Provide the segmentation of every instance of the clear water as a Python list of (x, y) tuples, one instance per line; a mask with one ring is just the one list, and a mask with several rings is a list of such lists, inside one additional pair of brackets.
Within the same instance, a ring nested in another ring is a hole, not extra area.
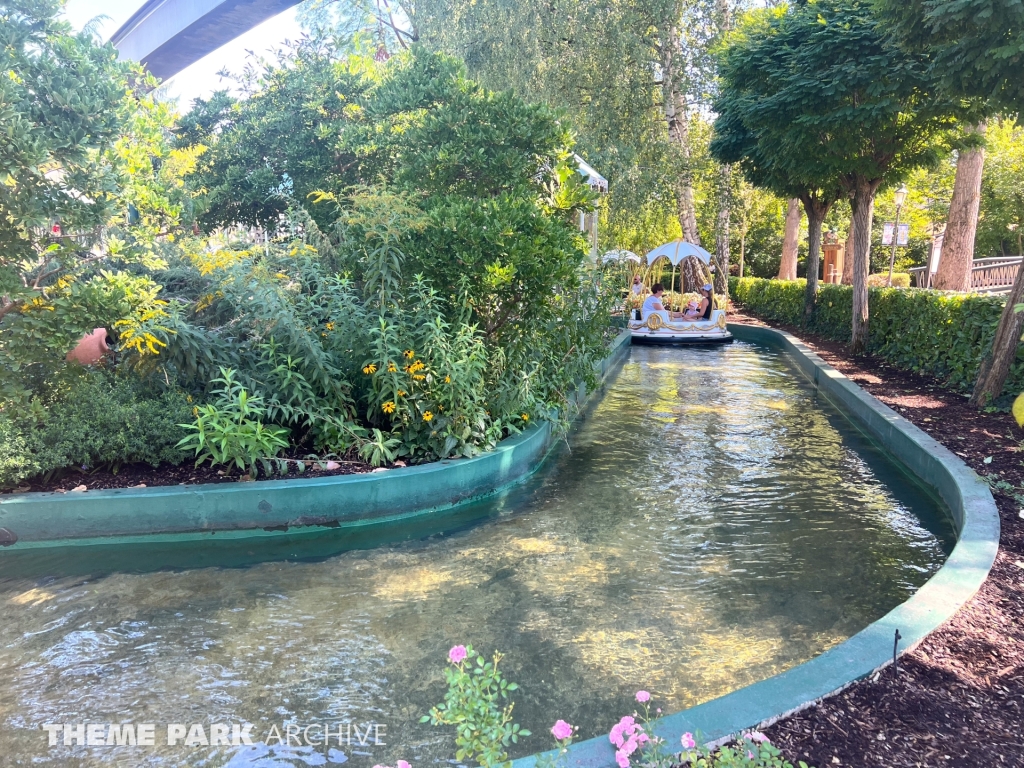
[[(779, 352), (738, 343), (710, 349), (635, 348), (607, 392), (534, 479), (499, 498), (459, 510), (444, 535), (353, 550), (351, 539), (330, 531), (312, 544), (227, 551), (245, 567), (154, 569), (174, 559), (163, 549), (71, 553), (4, 561), (0, 581), (0, 749), (3, 765), (263, 766), (390, 763), (401, 757), (417, 764), (445, 760), (454, 754), (450, 732), (417, 721), (444, 694), (442, 671), (449, 646), (470, 642), (481, 651), (502, 650), (507, 675), (520, 683), (515, 719), (536, 733), (513, 750), (513, 757), (549, 747), (547, 730), (557, 717), (579, 725), (583, 737), (598, 735), (633, 707), (633, 693), (644, 687), (667, 712), (688, 707), (797, 665), (842, 641), (905, 599), (940, 566), (954, 538), (937, 503), (815, 394)], [(254, 723), (253, 740), (263, 739), (273, 724), (381, 724), (385, 746), (341, 746), (170, 747), (164, 744), (166, 723)], [(156, 723), (157, 747), (47, 747), (45, 722)], [(172, 554), (190, 565), (214, 562), (221, 550), (191, 546)]]

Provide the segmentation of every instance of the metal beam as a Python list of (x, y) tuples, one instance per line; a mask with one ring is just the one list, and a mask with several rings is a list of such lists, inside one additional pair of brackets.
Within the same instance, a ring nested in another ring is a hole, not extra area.
[(111, 38), (121, 58), (140, 61), (158, 78), (167, 79), (191, 64), (266, 20), (298, 4), (302, 0), (147, 0)]

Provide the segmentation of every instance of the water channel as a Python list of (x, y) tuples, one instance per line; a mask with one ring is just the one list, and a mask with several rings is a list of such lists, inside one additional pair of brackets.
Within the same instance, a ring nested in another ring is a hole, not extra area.
[[(530, 481), (496, 498), (467, 507), (443, 534), (354, 549), (343, 534), (335, 534), (332, 552), (295, 550), (238, 567), (157, 568), (157, 555), (137, 546), (120, 562), (88, 552), (33, 555), (31, 571), (0, 559), (0, 750), (5, 765), (270, 766), (394, 763), (399, 757), (417, 765), (446, 761), (455, 754), (451, 732), (417, 722), (444, 695), (443, 668), (449, 646), (471, 642), (480, 652), (503, 651), (506, 675), (519, 683), (514, 718), (535, 733), (512, 750), (515, 757), (549, 747), (548, 729), (557, 717), (579, 725), (581, 737), (597, 736), (634, 708), (633, 693), (646, 688), (666, 713), (697, 704), (797, 665), (847, 638), (904, 600), (941, 565), (955, 538), (938, 502), (815, 393), (780, 351), (737, 342), (717, 349), (634, 348), (605, 393)], [(350, 737), (342, 746), (166, 746), (166, 723), (251, 723), (254, 742), (289, 724), (377, 725), (382, 747)], [(42, 723), (156, 723), (156, 746), (48, 746)], [(212, 545), (194, 553), (197, 564), (218, 561)]]

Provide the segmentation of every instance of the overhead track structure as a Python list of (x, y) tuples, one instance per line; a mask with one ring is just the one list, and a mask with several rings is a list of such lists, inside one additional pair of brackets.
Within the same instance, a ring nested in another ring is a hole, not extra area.
[(161, 79), (168, 79), (203, 57), (270, 18), (298, 4), (301, 0), (148, 0), (111, 36), (111, 41), (118, 50), (120, 58), (141, 61), (152, 74)]

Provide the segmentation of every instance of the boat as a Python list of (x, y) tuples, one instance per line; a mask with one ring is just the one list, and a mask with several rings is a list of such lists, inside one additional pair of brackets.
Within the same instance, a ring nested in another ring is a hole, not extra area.
[[(633, 343), (664, 344), (697, 344), (728, 343), (733, 341), (733, 335), (727, 330), (726, 313), (721, 309), (713, 309), (709, 320), (694, 320), (672, 319), (669, 311), (652, 311), (645, 317), (640, 317), (638, 308), (628, 323)], [(658, 247), (646, 255), (648, 268), (661, 258), (667, 258), (673, 266), (673, 280), (675, 267), (687, 258), (695, 258), (705, 266), (711, 276), (711, 255), (701, 247), (680, 239)]]

